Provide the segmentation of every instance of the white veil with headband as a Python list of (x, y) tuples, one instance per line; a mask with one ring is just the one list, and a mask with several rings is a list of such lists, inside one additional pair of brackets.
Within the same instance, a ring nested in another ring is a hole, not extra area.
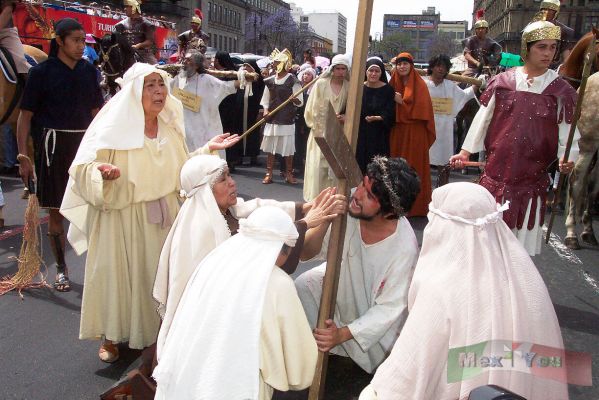
[(240, 220), (239, 233), (226, 241), (204, 258), (191, 278), (182, 298), (163, 349), (162, 357), (153, 373), (157, 383), (156, 399), (209, 399), (213, 400), (258, 399), (260, 376), (260, 336), (264, 303), (268, 282), (283, 244), (293, 247), (299, 235), (291, 218), (279, 208), (267, 206), (256, 210), (246, 219)]
[[(144, 144), (144, 131), (145, 121), (142, 103), (142, 97), (144, 78), (153, 73), (159, 74), (163, 79), (168, 92), (164, 107), (158, 117), (161, 122), (170, 126), (185, 139), (183, 109), (180, 101), (170, 94), (169, 84), (170, 78), (168, 73), (145, 63), (136, 63), (117, 81), (122, 89), (105, 104), (96, 116), (86, 131), (69, 171), (71, 175), (75, 173), (75, 167), (95, 161), (98, 150), (130, 150), (142, 148)], [(87, 250), (86, 221), (88, 203), (78, 194), (74, 180), (70, 177), (67, 186), (60, 211), (71, 223), (68, 234), (69, 241), (79, 256)]]
[(408, 295), (408, 317), (401, 333), (389, 357), (378, 369), (368, 390), (374, 389), (378, 399), (466, 399), (471, 390), (482, 385), (495, 384), (511, 390), (528, 399), (559, 400), (567, 399), (567, 385), (561, 382), (545, 379), (507, 368), (487, 369), (477, 375), (459, 382), (447, 383), (448, 349), (474, 345), (489, 341), (506, 341), (531, 343), (563, 349), (563, 342), (557, 318), (545, 284), (528, 254), (502, 219), (502, 212), (508, 207), (497, 205), (492, 195), (480, 185), (463, 182), (446, 185), (433, 191), (428, 224), (424, 232), (421, 252)]
[(154, 298), (159, 302), (159, 313), (163, 319), (157, 342), (157, 355), (160, 360), (163, 345), (167, 336), (180, 300), (188, 281), (197, 266), (209, 252), (228, 239), (231, 235), (225, 219), (220, 211), (212, 191), (213, 186), (224, 171), (227, 166), (226, 161), (215, 155), (198, 155), (189, 159), (181, 169), (181, 185), (183, 194), (186, 198), (174, 222), (163, 246), (159, 262), (153, 293)]

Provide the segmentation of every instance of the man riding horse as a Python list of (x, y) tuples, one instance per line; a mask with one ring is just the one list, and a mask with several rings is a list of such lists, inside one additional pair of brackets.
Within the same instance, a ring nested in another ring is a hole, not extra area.
[(157, 63), (155, 56), (156, 45), (155, 44), (155, 28), (147, 19), (143, 18), (141, 14), (140, 3), (136, 0), (124, 0), (124, 7), (127, 18), (121, 21), (115, 25), (115, 31), (124, 36), (128, 43), (136, 52), (139, 57), (139, 61), (153, 65)]
[(23, 45), (20, 40), (17, 29), (13, 23), (13, 14), (16, 4), (16, 0), (2, 0), (0, 3), (0, 46), (8, 51), (12, 57), (16, 69), (16, 73), (20, 74), (23, 79), (25, 79), (29, 70), (30, 66), (26, 60)]
[(204, 44), (204, 48), (209, 42), (210, 36), (201, 29), (203, 16), (201, 10), (195, 8), (194, 15), (191, 20), (190, 25), (191, 29), (182, 33), (178, 37), (179, 45), (178, 50), (179, 56), (182, 61), (187, 51), (192, 43), (200, 43), (200, 41)]
[(541, 13), (545, 20), (561, 28), (561, 37), (560, 46), (555, 56), (555, 64), (551, 67), (557, 66), (567, 58), (574, 43), (574, 30), (558, 20), (557, 21), (557, 16), (559, 13), (561, 4), (559, 0), (542, 0), (540, 7)]
[(494, 40), (487, 36), (489, 29), (489, 23), (482, 18), (484, 14), (483, 10), (477, 11), (477, 21), (474, 25), (475, 34), (467, 38), (463, 41), (464, 47), (464, 55), (468, 63), (468, 68), (464, 71), (463, 75), (472, 77), (480, 75), (484, 66), (494, 66), (498, 64), (501, 53), (501, 46)]

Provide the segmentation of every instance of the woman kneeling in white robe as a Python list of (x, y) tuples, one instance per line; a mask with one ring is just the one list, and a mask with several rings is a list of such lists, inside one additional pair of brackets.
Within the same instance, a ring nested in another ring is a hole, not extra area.
[(256, 210), (246, 220), (240, 220), (239, 233), (226, 241), (209, 254), (196, 269), (183, 295), (164, 345), (160, 361), (153, 374), (157, 384), (156, 399), (194, 399), (229, 400), (234, 399), (265, 400), (272, 398), (273, 388), (284, 391), (304, 389), (311, 384), (315, 369), (317, 354), (316, 344), (291, 278), (278, 267), (285, 262), (288, 250), (283, 244), (293, 247), (298, 236), (297, 230), (288, 214), (278, 208), (267, 206)]

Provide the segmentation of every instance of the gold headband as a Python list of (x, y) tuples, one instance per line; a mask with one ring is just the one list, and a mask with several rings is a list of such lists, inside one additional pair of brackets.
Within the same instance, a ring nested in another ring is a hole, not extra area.
[(528, 25), (524, 30), (521, 43), (521, 55), (524, 60), (528, 53), (527, 44), (533, 42), (541, 40), (561, 40), (561, 28), (547, 21), (537, 21)]

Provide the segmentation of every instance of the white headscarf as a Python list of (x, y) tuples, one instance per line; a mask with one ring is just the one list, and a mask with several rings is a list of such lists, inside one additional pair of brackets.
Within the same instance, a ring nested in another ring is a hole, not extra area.
[(173, 224), (162, 249), (152, 296), (160, 303), (159, 312), (163, 319), (157, 342), (157, 356), (161, 357), (161, 350), (170, 328), (176, 310), (187, 283), (195, 268), (207, 254), (231, 236), (228, 226), (220, 211), (213, 194), (212, 189), (214, 184), (222, 174), (227, 164), (225, 160), (213, 155), (197, 155), (188, 160), (183, 166), (180, 173), (182, 191), (187, 199), (183, 204)]
[[(130, 150), (142, 148), (144, 144), (144, 133), (145, 121), (142, 103), (142, 97), (144, 78), (153, 73), (157, 73), (163, 78), (168, 91), (170, 77), (168, 73), (145, 63), (135, 63), (124, 75), (122, 79), (118, 79), (121, 90), (105, 104), (96, 116), (86, 131), (73, 162), (69, 170), (71, 177), (75, 172), (75, 167), (92, 162), (96, 159), (98, 150), (108, 149), (115, 150)], [(69, 241), (79, 256), (87, 250), (87, 238), (85, 232), (88, 204), (78, 193), (72, 176), (69, 180), (60, 211), (71, 223), (68, 234)], [(185, 133), (184, 126), (183, 109), (180, 101), (171, 95), (169, 90), (163, 109), (158, 116), (163, 123), (171, 126), (184, 137)]]
[(184, 293), (163, 349), (163, 354), (153, 375), (157, 383), (156, 399), (203, 399), (220, 400), (243, 399), (253, 400), (258, 398), (260, 365), (260, 335), (263, 305), (268, 281), (283, 243), (294, 247), (298, 234), (291, 218), (279, 208), (266, 206), (256, 210), (246, 220), (240, 220), (239, 233), (222, 244), (207, 256), (196, 269)]
[(345, 79), (349, 81), (350, 75), (351, 65), (351, 61), (349, 57), (345, 54), (339, 54), (334, 56), (328, 69), (322, 74), (324, 78), (330, 78), (332, 74), (333, 70), (336, 65), (345, 65), (347, 68)]
[(425, 228), (421, 252), (409, 292), (408, 303), (409, 315), (390, 356), (378, 369), (371, 383), (379, 400), (392, 399), (466, 399), (470, 391), (479, 386), (494, 384), (507, 388), (530, 400), (568, 399), (567, 384), (504, 368), (488, 370), (472, 378), (454, 383), (447, 383), (448, 350), (494, 340), (532, 343), (563, 349), (563, 341), (555, 312), (546, 287), (535, 266), (525, 250), (501, 218), (501, 210), (490, 193), (481, 186), (464, 182), (446, 185), (433, 191), (428, 224)]

